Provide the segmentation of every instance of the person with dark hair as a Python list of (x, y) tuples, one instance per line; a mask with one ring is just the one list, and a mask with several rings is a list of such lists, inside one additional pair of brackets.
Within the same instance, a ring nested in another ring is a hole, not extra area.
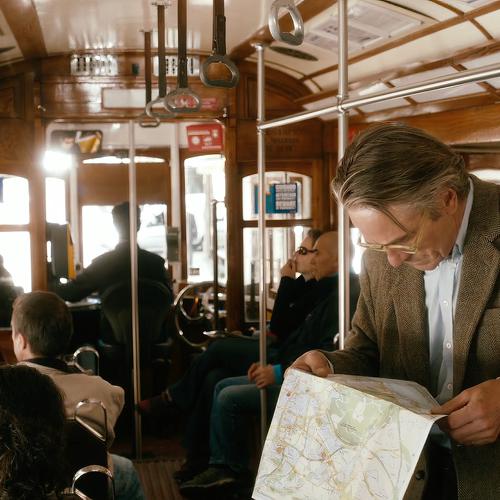
[(16, 297), (22, 292), (22, 288), (15, 286), (11, 274), (4, 266), (4, 259), (2, 255), (0, 255), (0, 327), (9, 327), (12, 311), (12, 305)]
[(481, 181), (467, 172), (462, 157), (446, 145), (421, 130), (399, 124), (381, 124), (370, 128), (356, 138), (346, 150), (333, 183), (333, 191), (362, 235), (358, 244), (366, 249), (361, 276), (361, 295), (343, 351), (331, 352), (310, 351), (297, 359), (293, 366), (320, 376), (337, 373), (384, 377), (414, 381), (426, 387), (440, 404), (432, 413), (448, 415), (434, 426), (407, 491), (410, 498), (445, 499), (499, 498), (500, 486), (500, 342), (500, 186)]
[[(122, 282), (130, 282), (131, 278), (129, 212), (129, 202), (124, 202), (115, 206), (112, 211), (113, 221), (119, 235), (119, 242), (114, 250), (105, 253), (95, 258), (90, 265), (77, 275), (76, 279), (65, 284), (55, 283), (51, 284), (51, 289), (66, 301), (76, 302), (95, 292), (101, 296), (112, 287)], [(158, 255), (142, 249), (138, 247), (137, 259), (138, 263), (138, 278), (158, 282), (166, 287), (170, 295), (170, 304), (173, 300), (171, 281), (166, 268), (164, 259)], [(121, 339), (115, 339), (109, 325), (104, 320), (101, 336), (105, 341), (113, 343), (121, 343)], [(137, 231), (140, 227), (140, 210), (137, 206)]]
[[(181, 493), (211, 492), (232, 483), (244, 484), (246, 478), (251, 476), (248, 472), (249, 454), (247, 448), (247, 417), (258, 414), (260, 410), (260, 388), (267, 388), (268, 415), (271, 419), (278, 398), (285, 370), (299, 355), (313, 348), (320, 349), (331, 349), (334, 345), (334, 338), (338, 332), (338, 238), (336, 232), (331, 231), (322, 234), (315, 243), (313, 257), (311, 261), (311, 272), (319, 282), (330, 277), (330, 288), (305, 319), (280, 345), (279, 349), (269, 351), (268, 365), (262, 366), (258, 361), (251, 365), (246, 376), (226, 378), (215, 386), (210, 423), (210, 465), (206, 470), (180, 486)], [(350, 283), (350, 307), (354, 310), (359, 293), (358, 278), (353, 274)]]
[[(214, 341), (193, 361), (183, 377), (158, 396), (141, 401), (138, 406), (138, 411), (144, 415), (156, 414), (161, 415), (171, 408), (183, 411), (188, 416), (184, 443), (187, 450), (187, 461), (175, 476), (179, 482), (186, 481), (206, 468), (208, 464), (209, 454), (209, 421), (215, 384), (226, 377), (244, 375), (252, 364), (259, 359), (259, 343), (249, 339), (225, 338)], [(281, 319), (275, 323), (281, 325), (280, 333), (277, 339), (270, 339), (269, 350), (279, 350), (289, 334), (301, 324), (317, 303), (324, 299), (331, 291), (334, 281), (333, 277), (325, 276), (308, 290), (303, 288), (303, 293), (309, 293), (307, 300), (292, 293), (283, 294), (279, 301), (279, 306), (273, 310), (273, 315), (280, 315)], [(313, 237), (319, 234), (315, 231), (305, 237), (294, 257), (294, 262), (285, 266), (298, 272), (305, 273), (312, 279), (311, 257), (315, 254)], [(286, 325), (291, 330), (285, 331), (282, 325)], [(291, 281), (295, 278), (287, 277), (285, 281)], [(288, 314), (289, 318), (282, 318)]]
[(64, 440), (62, 431), (65, 420), (64, 408), (61, 394), (50, 378), (27, 366), (2, 366), (0, 370), (0, 500), (40, 500), (55, 497), (65, 486)]
[[(124, 406), (124, 392), (122, 388), (110, 384), (99, 376), (88, 375), (76, 369), (71, 369), (62, 359), (69, 345), (73, 329), (71, 314), (65, 302), (52, 292), (35, 291), (18, 297), (14, 303), (12, 318), (12, 338), (15, 355), (20, 365), (25, 365), (35, 369), (51, 378), (64, 396), (64, 405), (67, 418), (74, 418), (76, 406), (80, 401), (88, 399), (100, 401), (106, 409), (106, 427), (104, 427), (103, 413), (93, 406), (83, 407), (79, 414), (103, 435), (108, 437), (107, 446), (111, 446), (114, 439), (114, 426)], [(114, 473), (117, 498), (143, 500), (142, 489), (135, 470), (131, 461), (118, 455), (110, 455), (111, 468)]]

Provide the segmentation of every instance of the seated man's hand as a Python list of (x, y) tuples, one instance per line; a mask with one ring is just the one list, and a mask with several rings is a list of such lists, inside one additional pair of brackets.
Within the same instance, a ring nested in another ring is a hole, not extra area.
[(256, 370), (260, 367), (260, 363), (256, 362), (255, 362), (251, 364), (248, 370), (247, 374), (249, 381), (253, 381), (254, 379)]
[(291, 259), (289, 259), (281, 269), (281, 277), (286, 277), (295, 278), (296, 272), (296, 263)]
[(263, 388), (276, 383), (275, 375), (273, 365), (269, 364), (267, 366), (263, 366), (257, 365), (259, 366), (255, 369), (254, 378), (254, 382), (258, 388)]
[[(292, 368), (299, 369), (313, 374), (321, 377), (325, 377), (333, 373), (331, 369), (330, 365), (325, 355), (318, 351), (309, 351), (304, 354), (295, 360), (293, 364), (289, 367)], [(286, 377), (286, 371), (285, 374)]]
[(449, 416), (437, 422), (441, 429), (449, 434), (456, 442), (466, 445), (481, 445), (496, 442), (500, 433), (500, 380), (489, 380), (463, 391), (454, 398), (442, 405), (431, 410), (433, 414), (445, 414)]

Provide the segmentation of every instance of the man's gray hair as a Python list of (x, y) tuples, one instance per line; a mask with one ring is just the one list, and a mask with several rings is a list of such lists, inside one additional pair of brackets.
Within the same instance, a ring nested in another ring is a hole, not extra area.
[(347, 208), (355, 206), (362, 207), (372, 207), (385, 213), (389, 213), (388, 206), (404, 204), (420, 210), (425, 210), (433, 217), (439, 217), (438, 195), (443, 189), (452, 188), (460, 199), (465, 199), (469, 189), (469, 178), (463, 158), (442, 142), (419, 129), (396, 123), (385, 123), (371, 127), (356, 137), (347, 148), (343, 157), (338, 166), (336, 176), (332, 182), (332, 190), (340, 202)]

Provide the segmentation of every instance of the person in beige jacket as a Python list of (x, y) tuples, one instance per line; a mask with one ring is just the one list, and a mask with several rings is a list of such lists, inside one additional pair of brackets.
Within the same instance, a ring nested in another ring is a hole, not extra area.
[(311, 351), (298, 358), (292, 366), (324, 377), (331, 372), (412, 380), (428, 388), (440, 404), (432, 412), (446, 415), (432, 431), (404, 498), (425, 499), (495, 500), (500, 498), (500, 307), (500, 186), (481, 181), (467, 172), (462, 158), (449, 147), (420, 130), (398, 124), (382, 124), (369, 129), (356, 138), (346, 151), (333, 182), (333, 190), (361, 234), (359, 245), (365, 248), (360, 297), (343, 351), (329, 352)]
[[(52, 292), (35, 291), (21, 295), (14, 303), (12, 318), (12, 337), (14, 352), (19, 363), (35, 368), (52, 379), (62, 394), (67, 418), (74, 418), (76, 406), (79, 402), (88, 399), (100, 401), (106, 410), (107, 418), (107, 429), (104, 428), (104, 415), (100, 409), (92, 405), (84, 406), (78, 414), (103, 435), (107, 435), (108, 449), (114, 438), (114, 426), (124, 406), (124, 390), (120, 387), (112, 385), (100, 377), (86, 374), (68, 366), (62, 359), (69, 346), (73, 330), (71, 314), (65, 302)], [(131, 461), (118, 455), (111, 454), (110, 457), (115, 479), (116, 499), (140, 500), (144, 498), (137, 474)]]

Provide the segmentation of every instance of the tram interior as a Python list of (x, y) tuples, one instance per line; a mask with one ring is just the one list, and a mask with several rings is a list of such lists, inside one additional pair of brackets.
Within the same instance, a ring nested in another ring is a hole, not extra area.
[[(112, 220), (112, 207), (133, 197), (142, 211), (136, 240), (140, 248), (162, 257), (172, 280), (174, 298), (166, 331), (170, 343), (164, 365), (157, 365), (143, 387), (147, 397), (181, 378), (192, 361), (211, 342), (225, 330), (251, 339), (258, 336), (261, 299), (269, 321), (280, 280), (280, 271), (312, 227), (330, 231), (338, 228), (337, 206), (328, 186), (335, 174), (339, 148), (337, 111), (265, 130), (266, 231), (263, 243), (259, 235), (258, 104), (260, 50), (265, 70), (263, 122), (341, 104), (343, 99), (360, 99), (485, 68), (500, 69), (500, 0), (347, 0), (347, 95), (339, 99), (339, 1), (331, 0), (225, 0), (156, 0), (50, 0), (0, 0), (0, 255), (16, 293), (48, 289), (54, 279), (63, 284), (71, 281), (99, 255), (114, 249), (120, 239)], [(428, 131), (463, 155), (468, 169), (483, 179), (500, 184), (500, 79), (498, 75), (486, 79), (359, 105), (348, 111), (348, 141), (375, 122), (402, 122)], [(125, 409), (119, 422), (113, 451), (136, 459), (147, 498), (154, 500), (182, 498), (172, 475), (185, 457), (182, 442), (184, 417), (134, 420), (133, 386), (129, 378)], [(75, 330), (70, 352), (85, 344), (97, 348), (100, 328), (100, 297), (95, 293), (70, 305)], [(281, 33), (296, 33), (291, 11), (299, 13), (304, 39), (297, 45), (273, 37), (267, 19), (272, 15)], [(1, 326), (0, 350), (3, 364), (15, 363), (11, 340), (11, 326), (8, 317)], [(257, 418), (248, 427), (255, 469), (261, 449)], [(362, 253), (352, 227), (351, 267), (359, 274)], [(213, 12), (225, 6), (225, 29), (213, 34)], [(292, 207), (275, 205), (283, 185), (293, 190)], [(264, 296), (260, 296), (260, 244), (266, 248)], [(166, 108), (161, 101), (180, 89), (184, 97)], [(208, 68), (203, 63), (214, 54), (227, 57)], [(101, 358), (102, 376), (115, 370)], [(84, 361), (97, 368), (91, 354), (83, 354)], [(138, 453), (137, 426), (143, 435)], [(212, 83), (208, 86), (200, 80), (200, 72)]]

